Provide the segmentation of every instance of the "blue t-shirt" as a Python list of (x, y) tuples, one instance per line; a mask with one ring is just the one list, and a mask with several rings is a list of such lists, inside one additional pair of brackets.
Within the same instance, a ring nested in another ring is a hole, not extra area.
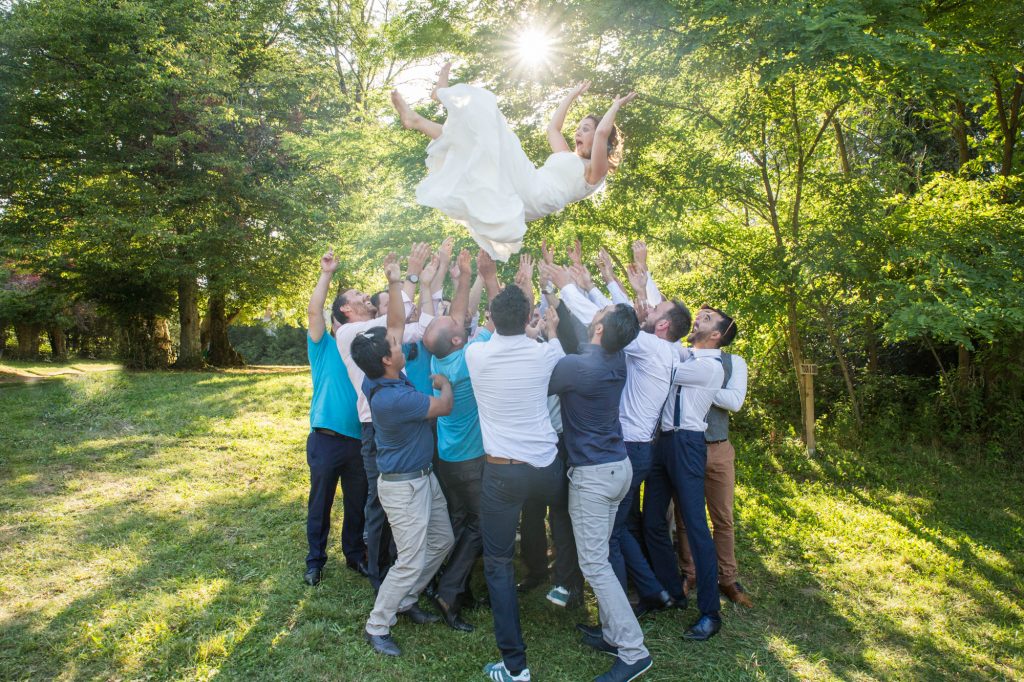
[(430, 377), (431, 373), (431, 362), (432, 356), (421, 341), (403, 344), (402, 350), (407, 359), (404, 371), (408, 379), (418, 391), (429, 396), (434, 394)]
[[(465, 346), (443, 358), (432, 357), (431, 369), (434, 374), (440, 374), (447, 377), (453, 388), (454, 402), (452, 412), (447, 416), (439, 417), (437, 421), (438, 451), (440, 459), (447, 461), (465, 461), (484, 455), (478, 409), (465, 358)], [(491, 331), (484, 329), (469, 345), (491, 339)], [(440, 391), (434, 391), (434, 396), (440, 396)]]
[(430, 397), (420, 392), (403, 375), (398, 379), (381, 378), (377, 379), (364, 378), (362, 389), (370, 404), (377, 449), (377, 465), (380, 473), (407, 473), (426, 468), (432, 462), (434, 449), (433, 434), (427, 416), (430, 404)]
[(357, 408), (357, 395), (352, 385), (333, 336), (325, 332), (318, 342), (314, 342), (307, 332), (307, 352), (312, 374), (313, 391), (310, 409), (310, 428), (325, 428), (356, 439), (361, 439), (361, 428)]

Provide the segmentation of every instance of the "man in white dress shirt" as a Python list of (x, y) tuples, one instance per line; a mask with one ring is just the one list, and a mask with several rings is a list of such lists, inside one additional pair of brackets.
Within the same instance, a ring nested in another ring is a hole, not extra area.
[(720, 630), (721, 624), (715, 549), (706, 519), (704, 478), (707, 460), (707, 449), (704, 436), (707, 426), (705, 418), (716, 394), (722, 385), (724, 374), (719, 346), (728, 343), (735, 334), (733, 321), (716, 310), (705, 307), (698, 312), (688, 339), (692, 346), (685, 359), (675, 364), (670, 391), (662, 413), (660, 437), (656, 446), (651, 471), (646, 483), (643, 521), (645, 537), (652, 567), (659, 581), (671, 594), (680, 594), (683, 589), (678, 563), (669, 533), (666, 514), (674, 492), (681, 508), (689, 544), (695, 563), (700, 617), (684, 634), (684, 638), (699, 641), (707, 640)]
[(465, 357), (478, 407), (485, 458), (480, 510), (485, 576), (489, 593), (496, 639), (503, 660), (484, 666), (485, 676), (498, 682), (525, 682), (530, 680), (521, 628), (513, 564), (517, 526), (524, 502), (536, 499), (550, 500), (556, 496), (565, 469), (556, 455), (557, 436), (550, 421), (547, 398), (548, 384), (554, 366), (564, 353), (556, 337), (557, 316), (552, 309), (547, 312), (546, 325), (550, 342), (539, 343), (525, 335), (526, 327), (531, 315), (532, 303), (518, 286), (508, 286), (492, 300), (490, 308), (495, 333), (489, 341), (467, 347)]

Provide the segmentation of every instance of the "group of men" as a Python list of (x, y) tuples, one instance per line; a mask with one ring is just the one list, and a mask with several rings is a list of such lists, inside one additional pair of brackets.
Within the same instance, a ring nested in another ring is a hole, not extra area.
[[(647, 268), (645, 244), (636, 242), (626, 274), (635, 296), (631, 301), (603, 248), (597, 257), (608, 295), (595, 286), (577, 244), (569, 253), (570, 266), (558, 265), (545, 245), (537, 268), (542, 295), (535, 306), (533, 259), (522, 253), (514, 283), (502, 287), (494, 261), (481, 250), (474, 280), (472, 256), (463, 249), (452, 264), (452, 242), (447, 239), (435, 255), (426, 244), (414, 244), (403, 272), (393, 253), (383, 263), (388, 289), (372, 296), (351, 288), (338, 294), (331, 305), (329, 335), (323, 309), (338, 262), (330, 252), (321, 259), (321, 276), (310, 300), (308, 349), (314, 384), (307, 455), (311, 476), (306, 583), (319, 584), (326, 558), (331, 506), (340, 479), (344, 504), (342, 547), (348, 567), (367, 576), (377, 595), (363, 635), (377, 653), (396, 656), (402, 652), (390, 634), (400, 615), (418, 625), (442, 620), (454, 630), (472, 631), (462, 613), (477, 603), (470, 586), (472, 570), (481, 556), (500, 660), (484, 666), (485, 677), (500, 682), (529, 681), (517, 594), (549, 581), (545, 521), (549, 517), (555, 553), (553, 583), (547, 598), (558, 606), (581, 604), (584, 579), (591, 587), (599, 607), (599, 625), (578, 624), (583, 643), (616, 659), (599, 682), (635, 680), (653, 665), (638, 618), (653, 611), (685, 607), (695, 587), (700, 616), (682, 636), (697, 641), (713, 637), (721, 627), (719, 592), (738, 604), (753, 605), (737, 579), (733, 540), (734, 451), (728, 440), (729, 411), (739, 410), (746, 393), (746, 365), (740, 357), (720, 351), (737, 336), (735, 320), (720, 310), (703, 305), (694, 319), (681, 301), (663, 299)], [(527, 576), (517, 586), (514, 565), (517, 532), (520, 537)], [(441, 617), (419, 608), (419, 597), (426, 591)], [(454, 281), (450, 308), (440, 295), (447, 275)], [(480, 324), (478, 312), (483, 291), (487, 290), (486, 323)], [(679, 550), (670, 536), (674, 501)], [(638, 598), (633, 605), (627, 595), (631, 581)], [(714, 538), (707, 523), (706, 509), (711, 511)]]

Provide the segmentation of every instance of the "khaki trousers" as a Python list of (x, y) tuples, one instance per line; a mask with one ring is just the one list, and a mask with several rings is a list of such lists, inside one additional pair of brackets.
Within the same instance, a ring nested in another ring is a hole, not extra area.
[[(718, 580), (720, 585), (731, 585), (737, 581), (738, 571), (735, 553), (734, 518), (735, 464), (735, 451), (733, 445), (728, 441), (708, 445), (705, 484), (705, 496), (712, 527), (712, 533), (718, 561)], [(688, 544), (683, 521), (676, 504), (676, 519), (679, 541), (679, 556), (687, 581), (695, 578), (695, 568)]]

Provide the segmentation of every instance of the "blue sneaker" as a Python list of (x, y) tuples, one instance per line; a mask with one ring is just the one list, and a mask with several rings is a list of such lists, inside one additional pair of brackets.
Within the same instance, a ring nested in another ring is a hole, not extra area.
[(506, 667), (503, 661), (499, 661), (485, 665), (483, 671), (487, 678), (495, 682), (530, 682), (531, 678), (529, 669), (525, 668), (517, 675), (513, 676)]
[(648, 656), (632, 664), (626, 664), (621, 659), (617, 659), (609, 671), (595, 678), (593, 682), (630, 682), (637, 679), (650, 669), (653, 662), (651, 657)]
[(569, 590), (561, 586), (554, 586), (545, 597), (554, 604), (560, 607), (566, 607), (571, 596)]

